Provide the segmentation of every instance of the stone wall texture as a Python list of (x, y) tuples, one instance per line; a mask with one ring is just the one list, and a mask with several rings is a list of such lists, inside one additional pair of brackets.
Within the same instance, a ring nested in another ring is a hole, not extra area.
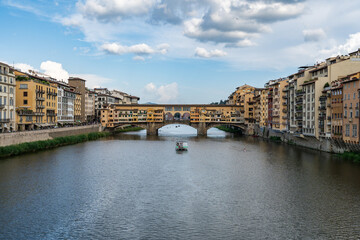
[(76, 135), (85, 134), (93, 132), (101, 132), (102, 130), (101, 125), (87, 125), (89, 126), (69, 127), (65, 128), (49, 129), (44, 130), (26, 131), (21, 132), (3, 133), (0, 134), (0, 146), (5, 146), (27, 142), (39, 141), (53, 139), (59, 137), (69, 136)]
[(341, 140), (325, 139), (326, 138), (318, 139), (314, 137), (310, 137), (306, 136), (287, 133), (277, 131), (273, 131), (272, 129), (267, 128), (263, 128), (255, 127), (255, 134), (266, 139), (268, 139), (272, 136), (280, 137), (283, 142), (293, 145), (304, 147), (311, 149), (332, 153), (355, 152), (360, 152), (360, 145), (358, 144), (347, 143)]

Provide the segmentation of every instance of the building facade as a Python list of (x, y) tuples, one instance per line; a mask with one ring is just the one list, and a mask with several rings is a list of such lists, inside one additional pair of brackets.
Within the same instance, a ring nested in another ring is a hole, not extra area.
[(85, 98), (85, 117), (87, 122), (94, 122), (95, 120), (95, 100), (97, 96), (96, 92), (92, 91), (91, 91), (88, 89), (86, 89)]
[[(80, 104), (79, 108), (76, 109), (76, 111), (80, 111), (80, 115), (76, 115), (79, 119), (76, 119), (76, 121), (85, 122), (85, 99), (86, 89), (85, 84), (86, 80), (80, 78), (74, 77), (70, 77), (68, 80), (68, 82), (70, 86), (75, 88), (75, 92), (77, 92), (80, 98)], [(76, 113), (78, 114), (78, 112)]]
[(0, 132), (7, 132), (16, 130), (15, 110), (16, 102), (16, 89), (15, 76), (11, 67), (6, 64), (0, 62)]
[(62, 125), (66, 124), (70, 124), (74, 123), (74, 105), (76, 97), (76, 95), (74, 92), (74, 88), (71, 88), (68, 84), (64, 83), (58, 83), (58, 100), (57, 119), (58, 123)]
[(48, 81), (44, 78), (27, 74), (16, 70), (14, 71), (16, 78), (16, 109), (17, 115), (16, 119), (18, 130), (31, 130), (37, 128), (47, 127), (56, 125), (57, 121), (57, 107), (58, 103), (57, 98), (57, 84)]
[(332, 83), (331, 94), (331, 137), (334, 139), (342, 139), (343, 131), (343, 86), (341, 82), (337, 81)]
[(348, 76), (342, 81), (343, 88), (343, 141), (353, 143), (359, 144), (359, 93), (360, 83), (359, 76), (360, 78), (360, 73), (356, 73)]

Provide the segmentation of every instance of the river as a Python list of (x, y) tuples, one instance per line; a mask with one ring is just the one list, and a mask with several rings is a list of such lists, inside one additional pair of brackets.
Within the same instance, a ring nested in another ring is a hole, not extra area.
[[(279, 143), (274, 143), (251, 137), (237, 137), (216, 129), (210, 129), (207, 137), (196, 137), (196, 131), (188, 127), (167, 126), (161, 129), (159, 137), (147, 137), (145, 131), (122, 134), (104, 139), (11, 158), (0, 161), (0, 239), (360, 239), (360, 166), (349, 162), (343, 162), (337, 156)], [(189, 141), (189, 152), (175, 153), (175, 142), (180, 139)]]

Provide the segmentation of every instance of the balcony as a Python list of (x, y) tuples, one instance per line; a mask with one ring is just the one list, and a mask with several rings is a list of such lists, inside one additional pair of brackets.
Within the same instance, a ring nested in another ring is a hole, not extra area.
[(45, 98), (41, 97), (36, 97), (36, 100), (41, 101), (45, 101)]
[(36, 108), (43, 109), (45, 108), (45, 105), (36, 105)]
[(47, 92), (47, 95), (57, 96), (57, 93), (53, 92)]
[(324, 111), (322, 110), (326, 110), (326, 107), (324, 106), (319, 106), (319, 110)]
[(6, 105), (1, 103), (0, 105), (0, 109), (3, 109)]
[(45, 90), (42, 90), (38, 89), (37, 88), (36, 93), (44, 94), (45, 92)]
[(0, 119), (0, 123), (9, 123), (10, 121), (10, 119)]
[(33, 114), (32, 115), (38, 116), (42, 116), (46, 115), (42, 112), (36, 112)]
[(296, 96), (300, 96), (305, 94), (305, 91), (301, 90), (297, 90), (296, 92)]

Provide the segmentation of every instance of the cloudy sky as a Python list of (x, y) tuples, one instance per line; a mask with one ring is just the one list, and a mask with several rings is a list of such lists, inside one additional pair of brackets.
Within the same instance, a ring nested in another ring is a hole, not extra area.
[(43, 72), (53, 77), (66, 80), (70, 76), (77, 76), (86, 79), (88, 87), (106, 87), (123, 91), (141, 97), (141, 102), (178, 103), (207, 103), (224, 99), (238, 86), (246, 83), (260, 88), (268, 80), (286, 76), (295, 72), (300, 65), (311, 65), (328, 57), (356, 50), (360, 47), (360, 26), (357, 22), (360, 11), (360, 1), (348, 0), (337, 1), (321, 0), (80, 0), (0, 0), (0, 19), (1, 23), (0, 60), (24, 70), (33, 69)]

